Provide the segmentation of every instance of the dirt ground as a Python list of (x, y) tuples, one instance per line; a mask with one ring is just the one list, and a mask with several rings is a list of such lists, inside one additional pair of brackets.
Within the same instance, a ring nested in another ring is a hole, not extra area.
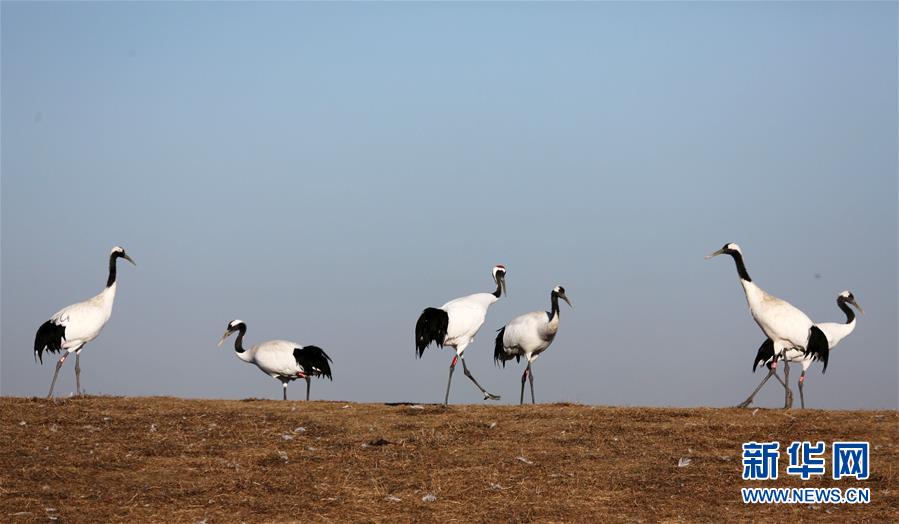
[[(562, 404), (517, 407), (472, 405), (451, 407), (259, 400), (219, 401), (146, 398), (87, 397), (56, 401), (18, 398), (0, 398), (0, 522), (135, 522), (436, 521), (623, 521), (672, 522), (770, 520), (899, 522), (899, 414), (895, 411), (860, 411), (615, 408)], [(872, 473), (868, 481), (815, 479), (804, 482), (785, 473), (787, 453), (783, 453), (778, 481), (742, 481), (741, 443), (778, 440), (784, 448), (793, 440), (834, 440), (870, 440)], [(749, 486), (870, 487), (872, 500), (868, 505), (743, 505), (739, 488)], [(691, 458), (689, 465), (678, 467), (681, 458)]]

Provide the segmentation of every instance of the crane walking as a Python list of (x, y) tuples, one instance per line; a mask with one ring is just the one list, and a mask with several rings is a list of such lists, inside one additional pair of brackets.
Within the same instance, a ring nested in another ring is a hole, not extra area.
[[(777, 360), (784, 357), (786, 351), (792, 349), (801, 351), (805, 355), (822, 361), (824, 366), (822, 372), (826, 371), (829, 352), (827, 338), (821, 329), (815, 325), (807, 315), (789, 303), (767, 293), (755, 284), (746, 270), (740, 246), (734, 243), (729, 243), (706, 257), (708, 259), (724, 254), (731, 256), (735, 262), (738, 275), (753, 318), (771, 342), (771, 350), (774, 354), (770, 369), (775, 369)], [(787, 387), (786, 392), (785, 409), (792, 405), (792, 395)]]
[[(773, 368), (774, 358), (773, 344), (770, 339), (766, 339), (761, 345), (753, 362), (753, 373), (759, 364), (763, 364), (769, 369), (769, 373), (747, 399), (737, 407), (748, 407), (752, 402), (756, 394), (772, 375), (778, 379), (787, 391), (789, 391), (789, 362), (801, 363), (802, 371), (798, 382), (802, 409), (805, 409), (804, 398), (804, 383), (807, 370), (815, 360), (814, 355), (808, 355), (799, 350), (792, 349), (788, 350), (783, 358), (784, 364), (785, 380), (781, 380)], [(852, 304), (861, 314), (865, 313), (850, 291), (846, 290), (839, 294), (836, 301), (839, 308), (843, 311), (847, 318), (845, 323), (827, 322), (817, 324), (827, 338), (829, 350), (833, 350), (842, 340), (854, 331), (856, 324), (856, 315), (847, 304)], [(786, 395), (788, 399), (792, 397), (791, 392)]]
[(504, 294), (506, 289), (505, 278), (506, 270), (503, 265), (498, 265), (493, 268), (492, 273), (496, 288), (493, 293), (478, 293), (451, 300), (439, 308), (429, 307), (423, 310), (416, 324), (415, 330), (416, 356), (421, 358), (425, 349), (433, 342), (438, 347), (448, 346), (456, 350), (450, 366), (444, 405), (448, 404), (451, 381), (457, 361), (461, 360), (465, 374), (483, 394), (485, 400), (500, 400), (499, 396), (490, 393), (480, 385), (470, 372), (465, 362), (464, 351), (472, 342), (485, 320), (488, 308)]

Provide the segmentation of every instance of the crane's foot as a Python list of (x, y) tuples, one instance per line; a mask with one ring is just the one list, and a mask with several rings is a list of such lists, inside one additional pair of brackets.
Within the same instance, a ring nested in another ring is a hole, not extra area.
[(490, 393), (486, 392), (484, 394), (484, 400), (499, 400), (502, 398), (498, 395), (494, 395)]
[(791, 392), (789, 392), (786, 397), (784, 409), (792, 409), (793, 403), (793, 396)]
[(747, 408), (749, 407), (751, 403), (751, 399), (747, 399), (747, 400), (737, 405), (736, 408)]

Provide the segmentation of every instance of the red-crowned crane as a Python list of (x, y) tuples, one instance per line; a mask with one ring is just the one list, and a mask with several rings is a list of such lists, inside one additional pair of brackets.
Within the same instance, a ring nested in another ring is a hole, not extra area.
[(560, 314), (559, 305), (560, 298), (571, 306), (563, 286), (556, 286), (551, 293), (551, 312), (541, 311), (528, 313), (515, 318), (498, 331), (495, 341), (494, 359), (497, 364), (502, 363), (504, 368), (506, 362), (514, 357), (518, 362), (522, 356), (528, 361), (521, 378), (521, 386), (520, 405), (524, 402), (525, 380), (530, 379), (532, 403), (535, 403), (532, 363), (551, 345), (558, 331)]
[(246, 323), (241, 320), (235, 319), (228, 323), (224, 334), (218, 343), (220, 347), (231, 334), (238, 332), (234, 347), (237, 356), (240, 360), (255, 365), (264, 373), (282, 382), (283, 390), (283, 400), (287, 400), (287, 384), (296, 379), (306, 379), (306, 401), (310, 399), (311, 377), (326, 377), (332, 381), (332, 375), (330, 366), (331, 358), (320, 348), (316, 346), (303, 346), (294, 342), (282, 340), (272, 340), (259, 343), (246, 350), (243, 345), (243, 339), (247, 329)]
[[(854, 331), (856, 324), (856, 315), (847, 304), (854, 305), (862, 315), (864, 311), (850, 291), (846, 290), (839, 294), (836, 301), (838, 306), (846, 316), (846, 323), (827, 322), (817, 324), (827, 337), (829, 350), (833, 350), (843, 339)], [(761, 363), (769, 369), (769, 373), (747, 399), (737, 407), (748, 407), (756, 394), (773, 374), (785, 388), (789, 388), (788, 380), (782, 380), (776, 374), (772, 367), (774, 360), (773, 344), (770, 339), (766, 339), (761, 345), (753, 362), (753, 373)], [(799, 379), (799, 388), (802, 408), (805, 408), (803, 387), (807, 370), (815, 360), (814, 355), (806, 354), (799, 350), (789, 349), (783, 358), (786, 378), (789, 376), (789, 362), (802, 363), (802, 372)]]
[[(786, 350), (795, 349), (822, 361), (824, 365), (822, 372), (826, 371), (829, 351), (826, 337), (822, 330), (814, 324), (808, 316), (800, 310), (787, 302), (769, 294), (756, 285), (749, 276), (744, 263), (740, 246), (734, 243), (729, 243), (705, 258), (709, 259), (722, 254), (730, 255), (734, 259), (739, 278), (747, 300), (752, 317), (772, 343), (773, 359), (770, 369), (775, 370), (777, 360), (784, 357)], [(789, 408), (792, 403), (792, 395), (787, 387), (787, 397), (784, 408)]]
[(51, 398), (59, 371), (69, 354), (74, 352), (76, 356), (75, 370), (77, 395), (81, 395), (80, 380), (80, 354), (86, 344), (98, 336), (109, 319), (111, 315), (117, 288), (116, 275), (116, 262), (118, 258), (123, 258), (136, 265), (122, 247), (116, 246), (110, 251), (108, 263), (108, 277), (106, 287), (99, 294), (88, 300), (67, 306), (56, 313), (37, 329), (34, 345), (34, 358), (42, 363), (42, 354), (45, 350), (52, 353), (65, 352), (58, 361), (47, 398)]
[(499, 400), (499, 396), (491, 394), (480, 385), (467, 368), (464, 357), (464, 351), (472, 342), (484, 322), (489, 306), (496, 302), (505, 292), (505, 278), (506, 270), (503, 265), (498, 265), (493, 268), (492, 273), (496, 288), (493, 293), (478, 293), (451, 300), (439, 308), (429, 307), (423, 310), (416, 324), (415, 331), (416, 355), (419, 359), (429, 344), (433, 342), (439, 347), (446, 346), (454, 348), (456, 353), (453, 358), (450, 366), (444, 405), (448, 405), (448, 400), (452, 376), (458, 360), (462, 362), (464, 373), (484, 395), (484, 399)]

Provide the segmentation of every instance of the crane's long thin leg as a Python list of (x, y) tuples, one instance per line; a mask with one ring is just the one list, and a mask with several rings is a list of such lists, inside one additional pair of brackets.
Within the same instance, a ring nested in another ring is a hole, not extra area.
[(283, 390), (283, 400), (287, 401), (287, 389), (288, 381), (284, 380), (282, 380)]
[(75, 372), (76, 380), (76, 391), (77, 395), (81, 396), (80, 379), (80, 352), (76, 352)]
[(532, 400), (532, 404), (536, 404), (535, 400), (534, 389), (534, 384), (533, 371), (531, 368), (531, 364), (530, 361), (527, 367), (529, 371), (528, 375)]
[(806, 370), (802, 370), (798, 383), (799, 391), (800, 392), (801, 406), (802, 409), (805, 409), (804, 400), (803, 387)]
[(527, 377), (529, 370), (529, 366), (526, 366), (523, 372), (521, 379), (520, 405), (523, 405), (524, 399), (525, 389), (525, 385)]
[(783, 379), (781, 379), (779, 375), (776, 374), (776, 369), (774, 375), (774, 376), (783, 387), (787, 387), (786, 384)]
[(458, 355), (454, 355), (453, 359), (450, 366), (445, 398), (444, 406), (448, 406), (448, 400), (450, 389), (451, 381), (456, 364), (458, 359)]
[(464, 359), (464, 356), (460, 356), (463, 365), (463, 369), (465, 374), (477, 387), (481, 391), (484, 396), (484, 400), (499, 400), (501, 396), (494, 395), (490, 393), (481, 386), (476, 380), (473, 376), (468, 369)]
[(744, 402), (740, 403), (737, 407), (740, 408), (745, 408), (749, 406), (752, 402), (755, 396), (758, 392), (772, 376), (776, 376), (780, 382), (780, 377), (776, 375), (776, 369), (769, 369), (768, 373), (757, 387)]
[(58, 360), (53, 378), (51, 383), (49, 392), (47, 398), (51, 398), (53, 393), (54, 388), (58, 375), (59, 371), (67, 357), (69, 353), (65, 352), (62, 357)]
[(310, 399), (311, 378), (308, 374), (305, 378), (307, 387), (306, 390), (306, 401), (309, 401)]
[(776, 368), (770, 368), (768, 373), (759, 385), (745, 401), (736, 407), (742, 408), (746, 408), (751, 404), (754, 397), (767, 381), (772, 376), (778, 380), (783, 387), (787, 387), (785, 382), (780, 377), (776, 372)]
[(785, 389), (785, 402), (784, 409), (791, 409), (793, 402), (793, 397), (792, 392), (789, 386), (789, 366), (788, 362), (784, 359), (784, 380), (783, 384)]

